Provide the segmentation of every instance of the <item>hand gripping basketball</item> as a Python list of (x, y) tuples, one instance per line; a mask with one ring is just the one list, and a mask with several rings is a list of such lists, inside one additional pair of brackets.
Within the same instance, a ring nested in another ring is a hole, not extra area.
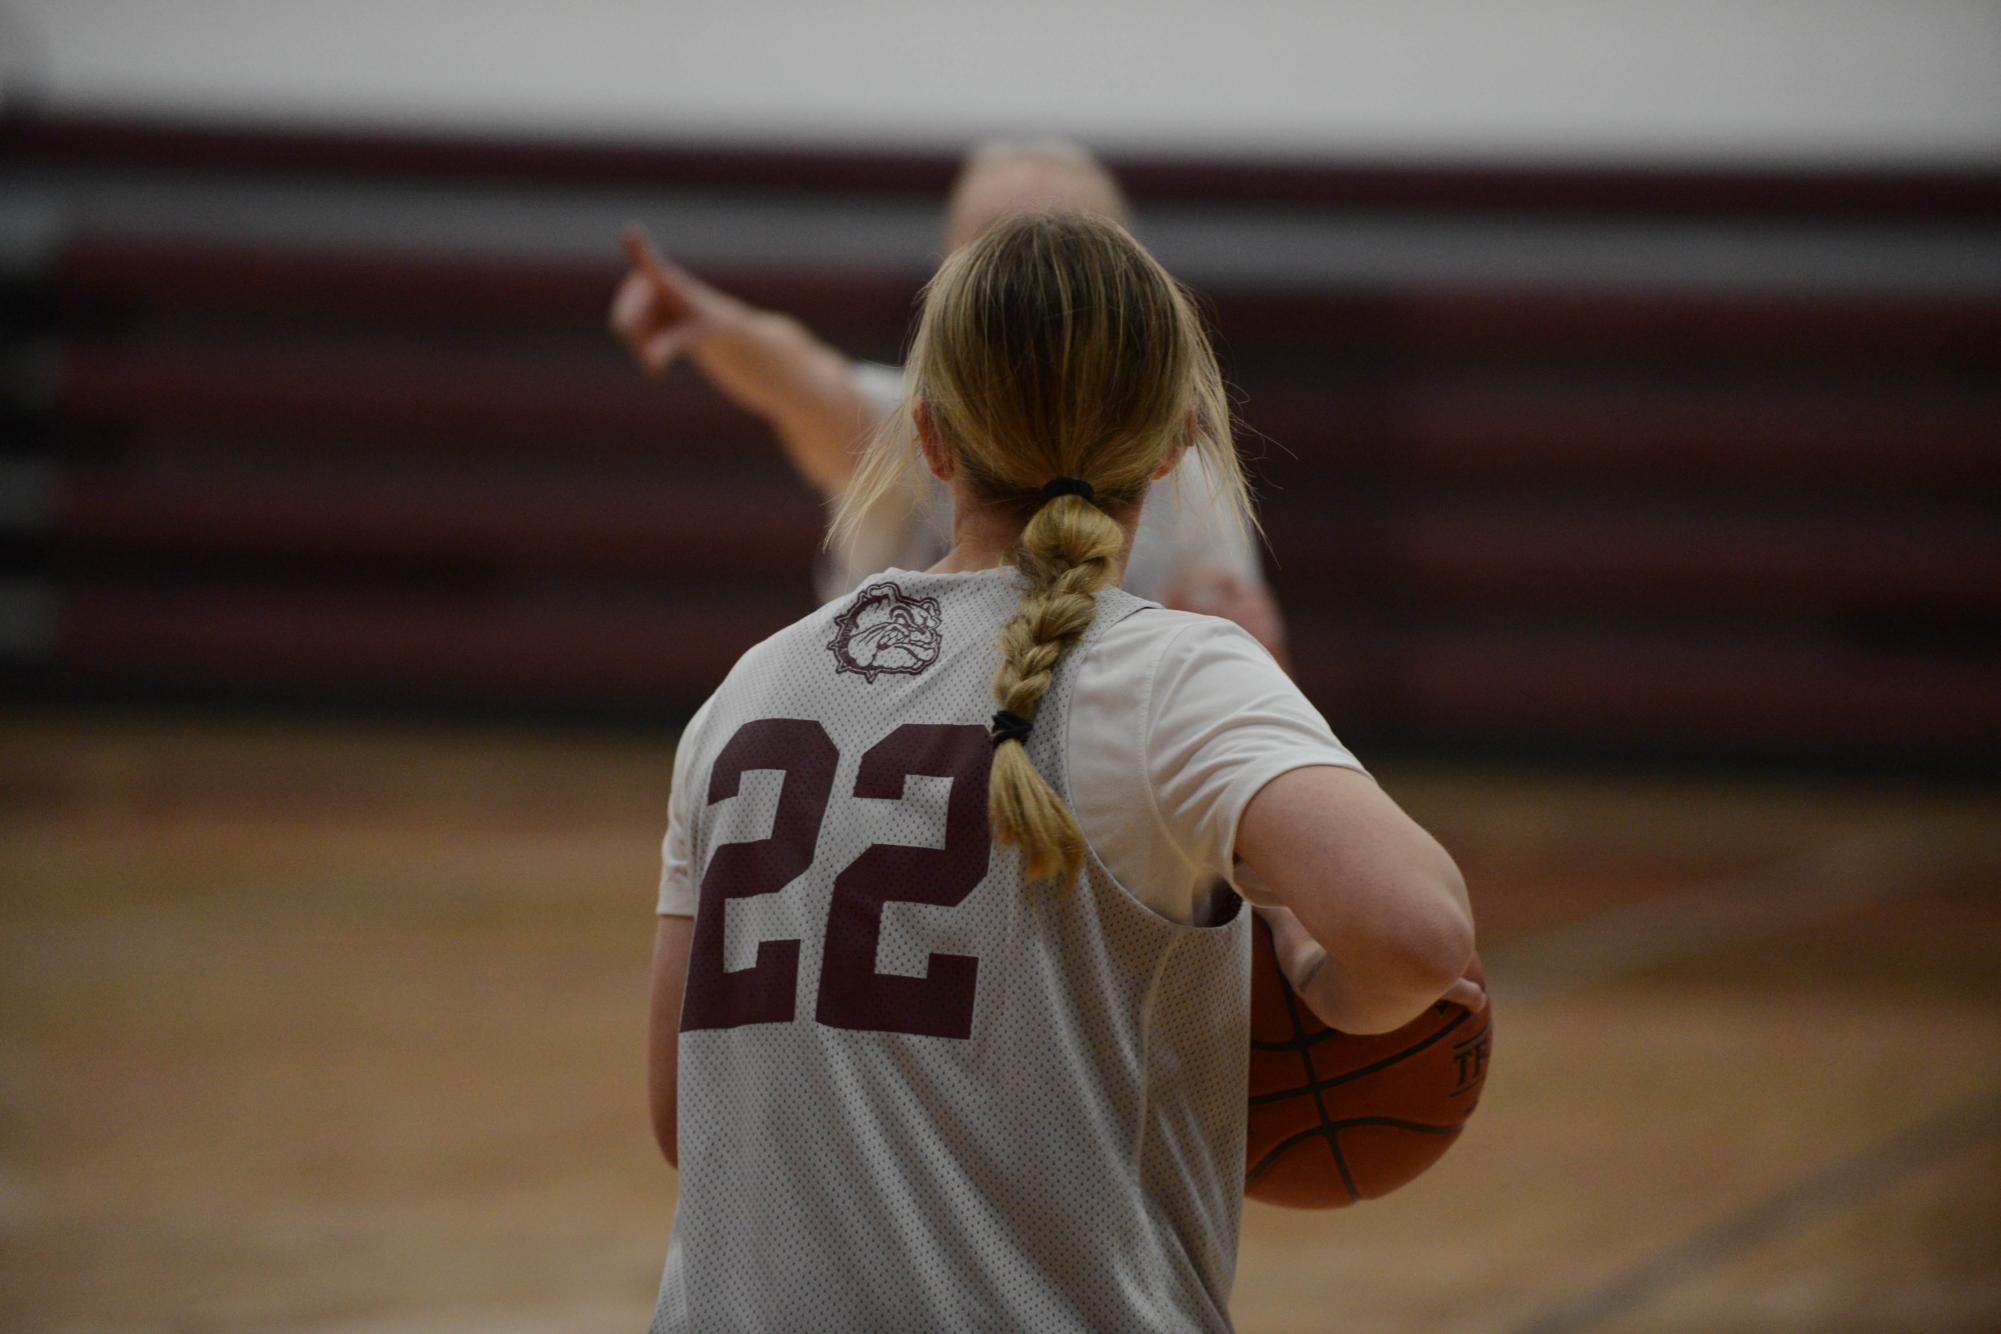
[[(1449, 1149), (1480, 1100), (1491, 1042), (1492, 1006), (1476, 1013), (1441, 999), (1403, 1029), (1361, 1037), (1335, 1031), (1320, 1023), (1287, 983), (1278, 965), (1270, 928), (1260, 916), (1254, 921), (1246, 1196), (1262, 1202), (1299, 1208), (1335, 1208), (1390, 1193), (1423, 1173)], [(1470, 975), (1482, 977), (1476, 958)]]

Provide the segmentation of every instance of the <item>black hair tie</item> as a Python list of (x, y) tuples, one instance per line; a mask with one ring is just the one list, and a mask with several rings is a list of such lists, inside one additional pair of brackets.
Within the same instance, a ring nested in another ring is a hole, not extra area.
[(1010, 711), (1002, 710), (993, 715), (990, 733), (990, 740), (995, 748), (1008, 741), (1026, 742), (1032, 727), (1032, 721)]
[(1058, 477), (1045, 485), (1040, 492), (1040, 501), (1045, 504), (1061, 495), (1078, 495), (1088, 503), (1095, 503), (1095, 491), (1091, 484), (1081, 479), (1070, 477)]

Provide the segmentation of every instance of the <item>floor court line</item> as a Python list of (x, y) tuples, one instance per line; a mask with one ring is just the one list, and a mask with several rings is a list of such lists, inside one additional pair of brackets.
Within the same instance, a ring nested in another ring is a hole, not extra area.
[(1824, 1216), (1862, 1202), (1913, 1173), (2001, 1135), (2001, 1087), (1928, 1118), (1835, 1163), (1725, 1219), (1575, 1299), (1517, 1327), (1516, 1334), (1578, 1334), (1633, 1311), (1678, 1284), (1722, 1262)]
[[(1821, 844), (1783, 862), (1662, 894), (1492, 952), (1489, 975), (1503, 980), (1499, 994), (1512, 1003), (1552, 1002), (1649, 967), (1675, 962), (1915, 890), (1915, 877), (1895, 875), (1894, 869), (1935, 832), (1931, 821), (1884, 825)], [(1687, 1278), (1817, 1218), (1868, 1198), (1909, 1173), (2001, 1133), (2001, 1088), (1915, 1125), (1793, 1184), (1518, 1328), (1516, 1334), (1575, 1334), (1629, 1313)]]
[(1874, 828), (1821, 844), (1779, 864), (1724, 876), (1627, 905), (1572, 925), (1502, 946), (1483, 956), (1497, 998), (1511, 1004), (1550, 1002), (1645, 969), (1698, 956), (1711, 949), (1739, 943), (1915, 890), (1914, 878), (1885, 873), (1925, 841), (1931, 822), (1917, 821)]

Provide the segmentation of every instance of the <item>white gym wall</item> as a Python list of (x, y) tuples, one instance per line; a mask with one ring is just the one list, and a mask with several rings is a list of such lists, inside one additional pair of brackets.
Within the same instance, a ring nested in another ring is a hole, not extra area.
[(2001, 9), (1998, 0), (1513, 0), (1421, 0), (1335, 3), (1321, 0), (1013, 0), (972, 4), (920, 0), (0, 0), (0, 67), (9, 99), (60, 111), (107, 111), (535, 133), (957, 144), (972, 135), (1064, 130), (1109, 147), (1427, 158), (1990, 163), (2001, 161)]

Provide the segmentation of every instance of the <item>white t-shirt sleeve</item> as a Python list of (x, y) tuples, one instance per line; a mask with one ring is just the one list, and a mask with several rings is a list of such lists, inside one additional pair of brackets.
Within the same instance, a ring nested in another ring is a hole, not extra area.
[[(1250, 801), (1272, 780), (1295, 769), (1316, 766), (1342, 767), (1366, 772), (1320, 714), (1259, 643), (1237, 625), (1217, 618), (1188, 616), (1188, 623), (1163, 647), (1148, 698), (1143, 755), (1146, 782), (1162, 832), (1185, 860), (1205, 873), (1236, 882), (1233, 855), (1239, 821)], [(1245, 895), (1255, 902), (1263, 898), (1253, 888)]]
[(1233, 871), (1232, 854), (1241, 813), (1260, 789), (1285, 771), (1318, 765), (1363, 769), (1326, 722), (1253, 637), (1229, 621), (1185, 612), (1157, 610), (1140, 611), (1108, 629), (1086, 652), (1073, 687), (1066, 750), (1072, 806), (1089, 845), (1128, 892), (1167, 919), (1186, 924), (1211, 921), (1218, 881), (1228, 880), (1253, 903), (1268, 897)]
[(1236, 522), (1205, 457), (1191, 449), (1170, 478), (1175, 515), (1174, 539), (1177, 550), (1176, 564), (1180, 570), (1215, 567), (1251, 583), (1262, 583), (1262, 567), (1248, 525)]
[(699, 730), (706, 721), (713, 701), (704, 704), (685, 727), (675, 753), (668, 804), (668, 822), (662, 848), (662, 866), (657, 905), (658, 915), (695, 916), (698, 899), (698, 883), (693, 863), (692, 818), (697, 802), (691, 775)]
[(1153, 601), (1167, 601), (1190, 575), (1202, 570), (1217, 570), (1254, 585), (1263, 584), (1261, 564), (1249, 531), (1235, 522), (1205, 458), (1190, 450), (1168, 477), (1153, 485), (1143, 507), (1123, 585), (1129, 591)]
[(866, 361), (854, 361), (851, 366), (855, 386), (870, 406), (874, 420), (878, 421), (890, 415), (901, 403), (906, 389), (904, 372), (901, 367)]

